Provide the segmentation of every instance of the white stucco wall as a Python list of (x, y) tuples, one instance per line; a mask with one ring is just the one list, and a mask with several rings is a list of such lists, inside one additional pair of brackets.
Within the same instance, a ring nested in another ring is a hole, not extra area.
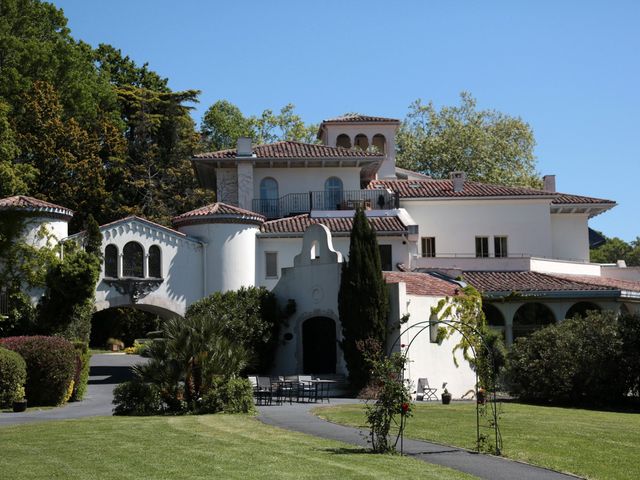
[(380, 167), (378, 171), (378, 178), (395, 178), (395, 158), (396, 150), (395, 135), (398, 125), (386, 125), (377, 123), (365, 124), (355, 124), (342, 123), (338, 124), (329, 124), (325, 126), (325, 134), (322, 141), (327, 145), (332, 146), (336, 146), (337, 137), (342, 134), (347, 134), (350, 138), (353, 147), (356, 135), (363, 134), (368, 138), (369, 145), (373, 145), (373, 138), (376, 134), (380, 134), (384, 136), (386, 141), (385, 154), (385, 159)]
[(553, 258), (589, 262), (588, 215), (584, 214), (551, 214), (552, 252)]
[(488, 236), (490, 257), (494, 254), (493, 236), (507, 236), (509, 256), (527, 256), (552, 257), (552, 248), (549, 200), (481, 200), (477, 199), (459, 200), (412, 200), (402, 199), (401, 205), (419, 225), (419, 237), (436, 237), (436, 255), (441, 256), (475, 256), (475, 236)]
[(257, 225), (233, 223), (213, 223), (209, 224), (184, 225), (179, 230), (206, 243), (203, 261), (206, 266), (207, 277), (206, 275), (205, 295), (218, 291), (236, 290), (242, 287), (254, 286), (256, 277), (256, 234), (260, 231)]
[[(281, 269), (293, 266), (294, 257), (299, 253), (302, 246), (302, 236), (298, 237), (279, 238), (263, 237), (259, 237), (256, 249), (256, 276), (255, 281), (256, 285), (262, 286), (271, 289), (275, 286), (281, 274)], [(408, 266), (409, 258), (409, 251), (410, 243), (404, 244), (402, 237), (392, 237), (378, 236), (378, 243), (381, 245), (392, 245), (392, 259), (393, 269), (397, 270), (396, 265), (401, 262)], [(265, 252), (278, 252), (278, 278), (266, 278), (266, 259)], [(334, 237), (332, 238), (334, 248), (342, 254), (344, 259), (348, 260), (350, 241), (350, 237)]]
[(260, 184), (263, 179), (269, 177), (274, 178), (278, 183), (278, 193), (279, 197), (292, 193), (321, 192), (325, 190), (325, 181), (331, 177), (336, 177), (341, 179), (343, 183), (343, 190), (360, 190), (360, 167), (337, 167), (315, 168), (311, 167), (305, 168), (259, 168), (255, 167), (253, 175), (254, 187), (254, 198), (260, 199)]
[[(119, 262), (119, 275), (122, 276), (122, 254), (124, 246), (131, 241), (139, 243), (143, 247), (145, 264), (147, 263), (149, 249), (153, 244), (161, 248), (161, 268), (163, 281), (159, 287), (138, 301), (138, 305), (145, 309), (168, 315), (172, 313), (184, 315), (186, 307), (203, 296), (203, 269), (201, 244), (193, 239), (172, 233), (168, 230), (153, 226), (152, 224), (131, 219), (125, 219), (101, 228), (103, 239), (103, 252), (107, 245), (112, 244), (118, 248)], [(133, 305), (129, 297), (118, 292), (116, 288), (109, 286), (104, 280), (104, 264), (103, 264), (96, 292), (96, 307), (98, 311), (112, 307)], [(148, 272), (146, 265), (144, 271)]]
[(413, 339), (410, 348), (401, 349), (407, 353), (408, 361), (405, 373), (406, 378), (410, 379), (412, 384), (412, 391), (414, 391), (419, 378), (427, 378), (431, 387), (438, 389), (437, 394), (439, 399), (442, 392), (442, 383), (447, 382), (447, 390), (452, 393), (453, 398), (459, 398), (475, 387), (475, 374), (463, 358), (460, 352), (455, 353), (458, 359), (459, 367), (455, 366), (453, 359), (452, 349), (460, 339), (460, 334), (455, 334), (441, 344), (431, 343), (430, 338), (429, 327), (416, 336), (424, 325), (414, 326), (419, 323), (428, 321), (431, 315), (431, 308), (437, 305), (443, 297), (421, 296), (407, 294), (405, 284), (392, 285), (392, 293), (394, 286), (398, 290), (396, 294), (391, 293), (391, 298), (398, 302), (397, 313), (401, 316), (409, 312), (409, 321), (400, 327), (403, 331), (409, 329), (400, 338), (398, 344), (408, 346)]
[(27, 244), (37, 248), (41, 248), (45, 246), (54, 246), (61, 240), (68, 236), (68, 222), (64, 220), (41, 216), (25, 217), (24, 226), (22, 234), (23, 239)]

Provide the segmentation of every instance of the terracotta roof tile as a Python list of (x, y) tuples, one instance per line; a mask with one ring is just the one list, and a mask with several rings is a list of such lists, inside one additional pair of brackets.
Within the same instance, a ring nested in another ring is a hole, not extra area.
[[(277, 159), (344, 158), (370, 158), (374, 159), (381, 158), (379, 154), (371, 153), (339, 147), (332, 147), (323, 145), (289, 141), (284, 141), (271, 144), (260, 145), (252, 148), (256, 158)], [(202, 153), (194, 156), (197, 159), (230, 159), (236, 157), (236, 149), (228, 149), (215, 152)]]
[(217, 217), (221, 219), (235, 219), (252, 223), (264, 223), (265, 217), (257, 213), (220, 202), (218, 202), (182, 214), (171, 219), (174, 225), (184, 225), (188, 223), (199, 222), (201, 220), (212, 220)]
[(580, 275), (554, 274), (554, 276), (573, 281), (617, 289), (635, 292), (640, 292), (640, 281), (634, 281), (603, 277)]
[(618, 289), (611, 286), (597, 284), (592, 281), (588, 282), (582, 281), (576, 278), (553, 275), (529, 271), (511, 271), (507, 272), (485, 271), (465, 271), (462, 278), (483, 293), (522, 292), (567, 292), (590, 291), (609, 291), (613, 292)]
[(48, 202), (28, 196), (14, 196), (0, 199), (0, 210), (14, 210), (37, 211), (46, 212), (69, 217), (73, 216), (73, 211), (67, 208)]
[(406, 272), (383, 272), (386, 283), (397, 283), (402, 282), (406, 283), (407, 293), (415, 295), (430, 296), (454, 296), (459, 293), (460, 287), (458, 284), (435, 277), (426, 273)]
[(322, 123), (397, 123), (401, 122), (397, 119), (376, 116), (360, 115), (346, 115), (324, 120)]
[(514, 196), (533, 197), (544, 197), (551, 198), (553, 204), (616, 204), (610, 200), (551, 192), (524, 187), (511, 187), (471, 181), (465, 181), (463, 190), (459, 192), (454, 192), (452, 179), (425, 179), (423, 180), (373, 180), (367, 187), (368, 189), (385, 188), (398, 192), (401, 198), (445, 198), (510, 197)]
[[(313, 224), (319, 223), (327, 226), (332, 233), (350, 233), (353, 225), (353, 217), (312, 217), (308, 214), (303, 214), (297, 216), (289, 217), (265, 222), (261, 228), (262, 233), (276, 234), (279, 233), (303, 233), (307, 227)], [(387, 234), (394, 233), (399, 234), (407, 232), (407, 227), (400, 221), (398, 217), (394, 216), (392, 217), (367, 217), (371, 225), (377, 234)]]

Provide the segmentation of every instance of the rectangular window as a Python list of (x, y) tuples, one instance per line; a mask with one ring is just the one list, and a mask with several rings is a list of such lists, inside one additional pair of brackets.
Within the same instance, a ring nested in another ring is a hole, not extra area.
[(383, 271), (393, 271), (392, 256), (392, 245), (379, 245), (379, 249), (381, 262), (381, 266)]
[(495, 257), (508, 257), (507, 240), (507, 236), (494, 236), (494, 249)]
[(422, 237), (421, 241), (422, 253), (422, 257), (436, 257), (435, 237)]
[(266, 272), (266, 278), (278, 278), (278, 271), (277, 252), (265, 252)]
[(489, 256), (488, 237), (476, 237), (475, 240), (476, 257), (480, 257), (484, 258)]

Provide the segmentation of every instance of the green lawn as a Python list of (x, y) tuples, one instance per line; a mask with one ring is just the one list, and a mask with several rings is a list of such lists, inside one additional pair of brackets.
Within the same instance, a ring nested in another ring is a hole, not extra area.
[(434, 466), (406, 457), (370, 454), (356, 447), (270, 427), (249, 416), (221, 415), (158, 417), (109, 417), (41, 423), (21, 426), (0, 427), (0, 477), (13, 480), (32, 479), (80, 479), (85, 480), (111, 478), (124, 479), (190, 479), (235, 478), (245, 480), (257, 478), (335, 478), (344, 479), (377, 478), (469, 479), (474, 478), (442, 467)]
[[(636, 480), (640, 478), (640, 414), (606, 412), (564, 408), (542, 407), (510, 403), (503, 404), (500, 424), (503, 440), (503, 456), (595, 479), (623, 479)], [(416, 404), (414, 416), (408, 419), (405, 436), (474, 449), (476, 436), (475, 405), (468, 403), (456, 403), (446, 406), (435, 403)], [(354, 425), (364, 425), (363, 407), (358, 404), (315, 409), (315, 413), (333, 422)]]

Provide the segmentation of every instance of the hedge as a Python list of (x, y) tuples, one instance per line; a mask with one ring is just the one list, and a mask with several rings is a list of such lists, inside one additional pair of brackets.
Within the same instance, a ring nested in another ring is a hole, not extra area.
[(91, 354), (89, 353), (88, 344), (81, 341), (72, 342), (76, 353), (76, 356), (73, 392), (71, 398), (72, 401), (79, 401), (83, 399), (87, 389), (89, 375)]
[(7, 406), (14, 400), (19, 400), (18, 395), (19, 388), (25, 385), (27, 375), (26, 370), (26, 363), (19, 353), (4, 348), (0, 348), (0, 407)]
[(25, 359), (27, 371), (26, 396), (30, 405), (59, 405), (65, 403), (73, 392), (74, 378), (76, 374), (76, 355), (73, 345), (67, 340), (57, 337), (34, 336), (0, 338), (0, 345), (18, 353)]

